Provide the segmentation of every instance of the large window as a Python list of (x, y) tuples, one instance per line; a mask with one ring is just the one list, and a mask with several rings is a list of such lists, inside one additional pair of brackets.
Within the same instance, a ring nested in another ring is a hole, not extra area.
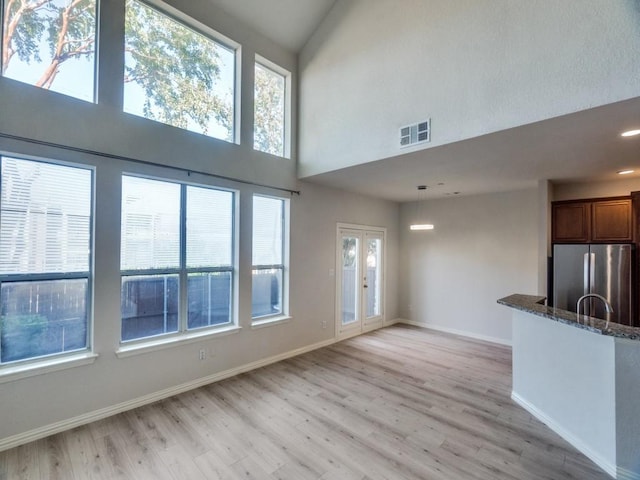
[(287, 205), (284, 199), (255, 195), (253, 199), (252, 278), (252, 315), (254, 319), (258, 319), (286, 314), (286, 292), (285, 288), (286, 280), (286, 230)]
[(0, 169), (1, 181), (0, 214), (0, 363), (4, 364), (87, 349), (89, 345), (89, 318), (91, 294), (92, 180), (93, 170), (2, 156)]
[(124, 102), (124, 111), (174, 126), (228, 141), (234, 141), (235, 50), (210, 38), (167, 15), (137, 0), (128, 0), (126, 5)]
[(234, 251), (234, 219), (235, 201), (233, 192), (124, 175), (122, 186), (121, 257), (122, 283), (121, 305), (122, 323), (122, 340), (125, 341), (227, 324), (233, 321)]
[(272, 68), (265, 66), (264, 62), (255, 62), (255, 71), (254, 112), (254, 149), (279, 156), (285, 156), (286, 98), (286, 76)]
[(94, 97), (96, 26), (96, 0), (49, 0), (45, 1), (23, 0), (5, 0), (3, 11), (2, 72), (3, 76), (92, 102)]

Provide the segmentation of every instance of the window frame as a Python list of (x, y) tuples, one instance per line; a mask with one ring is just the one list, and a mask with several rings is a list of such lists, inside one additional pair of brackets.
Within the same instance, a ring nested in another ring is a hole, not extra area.
[[(100, 19), (103, 0), (95, 0), (94, 29), (94, 49), (93, 58), (91, 99), (87, 100), (79, 96), (56, 91), (49, 88), (39, 87), (32, 83), (6, 76), (2, 74), (2, 63), (1, 59), (2, 53), (2, 46), (4, 38), (4, 26), (6, 1), (0, 0), (0, 77), (12, 81), (18, 82), (25, 85), (47, 91), (54, 94), (60, 95), (96, 105), (99, 103), (98, 94), (100, 46)], [(92, 188), (95, 190), (95, 184)]]
[(282, 264), (253, 264), (253, 247), (252, 252), (251, 266), (252, 294), (254, 286), (253, 281), (254, 271), (267, 270), (281, 270), (282, 282), (280, 295), (282, 304), (280, 312), (266, 315), (254, 316), (253, 307), (251, 310), (251, 327), (258, 328), (265, 325), (284, 322), (291, 319), (289, 308), (289, 267), (290, 245), (290, 199), (278, 196), (259, 193), (253, 193), (252, 198), (252, 245), (254, 236), (253, 207), (256, 197), (282, 201), (282, 243), (281, 247), (282, 251)]
[[(233, 80), (233, 98), (231, 103), (233, 107), (233, 116), (231, 140), (220, 138), (162, 122), (129, 112), (124, 109), (124, 82), (122, 86), (122, 113), (132, 115), (152, 122), (159, 123), (188, 132), (191, 134), (202, 135), (208, 138), (238, 145), (241, 143), (241, 117), (242, 99), (241, 80), (242, 60), (242, 45), (238, 42), (176, 8), (161, 0), (134, 0), (152, 9), (187, 28), (203, 36), (233, 53), (234, 57)], [(126, 36), (123, 40), (123, 46), (126, 51)], [(124, 21), (126, 22), (126, 3), (125, 5)], [(126, 63), (123, 58), (123, 68)]]
[[(239, 227), (238, 223), (239, 193), (237, 189), (208, 184), (184, 181), (123, 171), (121, 175), (121, 183), (125, 176), (174, 184), (180, 186), (179, 233), (179, 266), (162, 269), (157, 268), (145, 269), (122, 269), (120, 264), (120, 284), (122, 289), (122, 280), (126, 277), (162, 275), (178, 275), (178, 314), (176, 331), (129, 339), (122, 339), (122, 310), (120, 314), (120, 347), (116, 353), (119, 356), (127, 356), (143, 348), (150, 347), (155, 350), (182, 341), (196, 339), (207, 336), (239, 331), (238, 318), (238, 276)], [(188, 187), (201, 188), (231, 193), (231, 255), (232, 265), (227, 266), (187, 267), (187, 195)], [(188, 279), (190, 274), (225, 272), (231, 273), (230, 286), (230, 309), (229, 322), (193, 328), (188, 328)], [(122, 240), (122, 213), (121, 211), (120, 237)], [(119, 259), (122, 261), (122, 247)], [(120, 205), (123, 199), (121, 194)]]
[[(262, 56), (255, 54), (254, 63), (254, 74), (256, 65), (280, 75), (284, 78), (284, 101), (283, 124), (283, 148), (282, 155), (275, 155), (275, 156), (288, 159), (291, 159), (291, 142), (292, 144), (291, 119), (292, 101), (291, 97), (292, 87), (292, 76), (291, 72)], [(253, 135), (255, 136), (255, 75), (254, 77), (253, 100), (254, 100), (253, 123)], [(256, 148), (254, 137), (252, 148), (255, 151), (271, 155), (269, 152), (264, 152)]]
[[(39, 374), (45, 371), (54, 371), (92, 363), (98, 357), (94, 352), (94, 289), (95, 261), (96, 167), (89, 165), (48, 158), (41, 158), (28, 155), (16, 154), (0, 151), (0, 181), (2, 177), (2, 158), (11, 158), (19, 160), (71, 168), (87, 171), (90, 176), (88, 243), (87, 262), (87, 271), (52, 272), (38, 273), (14, 273), (8, 274), (0, 273), (0, 283), (24, 283), (69, 280), (86, 280), (87, 284), (86, 297), (86, 320), (85, 347), (83, 348), (21, 359), (5, 363), (0, 362), (0, 383)], [(0, 198), (0, 209), (2, 207)]]

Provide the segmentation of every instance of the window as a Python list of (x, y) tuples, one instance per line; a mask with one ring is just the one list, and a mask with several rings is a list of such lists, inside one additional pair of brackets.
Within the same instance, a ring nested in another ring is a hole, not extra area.
[(252, 315), (254, 319), (286, 314), (286, 289), (285, 249), (286, 208), (287, 204), (284, 199), (254, 195), (253, 200), (253, 206), (252, 295)]
[(94, 102), (96, 25), (96, 0), (81, 0), (72, 2), (68, 0), (24, 1), (5, 1), (3, 10), (2, 75), (6, 77), (88, 101)]
[(121, 294), (122, 340), (126, 341), (227, 324), (233, 321), (234, 249), (234, 217), (235, 201), (233, 192), (211, 188), (200, 187), (131, 176), (123, 176), (122, 193), (121, 252), (122, 290)]
[(91, 297), (92, 194), (93, 172), (89, 169), (2, 156), (0, 165), (1, 185), (0, 210), (0, 364), (36, 359), (87, 349), (89, 345), (89, 317)]
[(261, 63), (255, 62), (255, 71), (254, 112), (254, 149), (279, 156), (285, 156), (285, 128), (286, 82), (287, 76), (277, 72), (274, 68), (270, 68)]
[(126, 0), (124, 103), (124, 111), (177, 127), (232, 142), (234, 138), (234, 120), (235, 50), (211, 39), (169, 16), (139, 1)]

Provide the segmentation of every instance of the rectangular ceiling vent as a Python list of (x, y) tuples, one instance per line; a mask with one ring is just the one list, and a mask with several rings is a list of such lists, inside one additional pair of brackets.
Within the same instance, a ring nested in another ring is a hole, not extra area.
[(430, 133), (431, 129), (430, 122), (430, 118), (426, 120), (426, 121), (402, 127), (400, 130), (400, 147), (402, 148), (421, 143), (430, 142)]

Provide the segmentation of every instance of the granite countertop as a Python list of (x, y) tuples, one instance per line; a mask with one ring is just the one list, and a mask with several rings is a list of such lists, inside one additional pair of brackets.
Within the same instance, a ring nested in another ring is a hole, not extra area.
[(544, 305), (546, 297), (520, 294), (514, 294), (498, 300), (498, 303), (512, 308), (526, 312), (555, 321), (593, 332), (597, 334), (629, 339), (634, 340), (640, 340), (640, 328), (632, 327), (611, 322), (606, 329), (606, 320), (581, 315), (579, 320), (576, 313)]

